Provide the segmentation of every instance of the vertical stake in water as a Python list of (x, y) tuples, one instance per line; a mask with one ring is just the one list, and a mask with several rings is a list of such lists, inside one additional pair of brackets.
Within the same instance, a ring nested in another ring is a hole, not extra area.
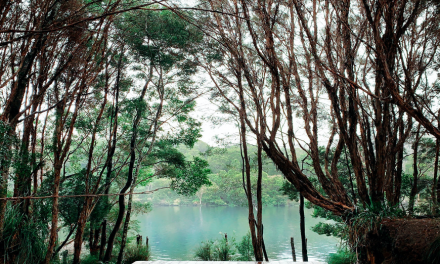
[(294, 239), (295, 238), (291, 237), (291, 245), (292, 253), (293, 261), (296, 262), (296, 256), (294, 243)]
[(149, 239), (147, 235), (146, 238), (146, 247), (148, 248)]

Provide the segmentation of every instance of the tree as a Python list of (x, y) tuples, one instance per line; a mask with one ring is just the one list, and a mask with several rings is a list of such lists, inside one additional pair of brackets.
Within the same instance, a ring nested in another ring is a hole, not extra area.
[[(255, 1), (214, 1), (206, 1), (205, 7), (215, 11), (201, 18), (207, 32), (216, 37), (216, 42), (212, 41), (207, 45), (213, 49), (200, 60), (216, 87), (213, 97), (223, 102), (222, 107), (226, 112), (239, 115), (242, 123), (256, 138), (263, 149), (285, 176), (306, 199), (315, 204), (347, 219), (361, 207), (380, 207), (387, 204), (398, 205), (401, 198), (402, 170), (405, 146), (412, 133), (414, 124), (422, 126), (431, 135), (438, 137), (435, 98), (436, 91), (426, 79), (433, 67), (438, 45), (437, 24), (432, 22), (438, 17), (431, 6), (422, 1), (364, 1), (357, 3), (346, 1)], [(343, 185), (338, 164), (346, 154), (354, 180), (353, 188), (348, 189)], [(314, 185), (298, 159), (297, 148), (302, 148), (311, 159), (311, 169), (319, 184), (321, 191)], [(320, 129), (327, 126), (326, 134), (323, 138)], [(320, 151), (320, 144), (326, 146), (324, 156)], [(331, 148), (335, 148), (334, 154), (330, 160)], [(356, 195), (348, 195), (355, 190)]]

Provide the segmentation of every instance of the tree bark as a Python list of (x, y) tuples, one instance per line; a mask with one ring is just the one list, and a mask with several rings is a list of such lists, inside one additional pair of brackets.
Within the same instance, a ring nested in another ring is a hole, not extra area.
[(102, 223), (101, 234), (101, 238), (99, 250), (99, 260), (103, 260), (105, 252), (105, 246), (107, 241), (106, 240), (106, 234), (107, 220), (104, 219)]
[(307, 245), (307, 241), (305, 233), (305, 224), (304, 205), (304, 196), (300, 194), (300, 206), (299, 210), (300, 214), (300, 229), (301, 235), (302, 253), (302, 257), (304, 262), (307, 262), (308, 260)]

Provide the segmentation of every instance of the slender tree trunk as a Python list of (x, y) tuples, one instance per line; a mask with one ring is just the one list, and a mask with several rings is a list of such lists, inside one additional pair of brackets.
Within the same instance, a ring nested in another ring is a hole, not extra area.
[(88, 212), (88, 208), (90, 207), (91, 203), (91, 198), (86, 196), (84, 204), (79, 217), (77, 224), (78, 225), (77, 230), (74, 241), (74, 258), (72, 263), (75, 264), (79, 264), (80, 262), (80, 257), (83, 241), (83, 236), (89, 213)]
[(304, 262), (307, 262), (308, 260), (307, 247), (307, 242), (305, 232), (305, 224), (304, 205), (304, 197), (301, 193), (300, 195), (300, 209), (299, 207), (300, 215), (300, 229), (301, 235), (302, 253), (302, 257)]
[[(80, 264), (80, 258), (83, 241), (83, 236), (85, 227), (89, 216), (92, 211), (92, 197), (86, 197), (78, 220), (77, 226), (78, 226), (74, 242), (74, 255), (73, 264)], [(95, 147), (96, 136), (97, 130), (104, 112), (107, 102), (107, 90), (106, 88), (104, 99), (102, 103), (100, 111), (97, 118), (96, 118), (89, 150), (87, 168), (86, 172), (85, 187), (85, 192), (87, 195), (91, 191), (90, 185), (92, 174), (91, 170), (93, 155)]]
[(105, 246), (107, 241), (106, 240), (106, 234), (107, 220), (103, 219), (105, 220), (102, 223), (101, 234), (101, 238), (99, 252), (99, 260), (103, 260), (105, 251)]
[(243, 118), (239, 118), (241, 119), (241, 141), (243, 152), (243, 158), (244, 162), (243, 166), (245, 167), (245, 188), (248, 201), (248, 217), (250, 230), (254, 251), (255, 261), (263, 261), (263, 255), (261, 246), (258, 242), (257, 235), (255, 231), (257, 226), (255, 225), (256, 221), (254, 216), (253, 207), (252, 191), (250, 173), (250, 168), (246, 138), (246, 129), (245, 124)]
[(99, 253), (99, 242), (101, 230), (102, 225), (101, 224), (99, 228), (95, 228), (93, 234), (93, 240), (91, 244), (90, 245), (90, 254), (93, 255), (98, 255)]
[[(107, 245), (107, 249), (104, 257), (104, 261), (110, 261), (112, 254), (114, 242), (117, 233), (121, 225), (125, 212), (125, 195), (120, 195), (118, 201), (119, 208), (119, 212), (116, 220), (115, 225), (109, 237)], [(140, 113), (138, 113), (138, 117), (133, 125), (133, 133), (130, 146), (130, 156), (131, 156), (129, 165), (129, 169), (126, 183), (122, 189), (121, 188), (120, 194), (124, 194), (132, 184), (133, 174), (134, 165), (136, 157), (135, 151), (137, 134), (137, 124), (140, 117)]]
[[(120, 81), (122, 73), (122, 68), (123, 46), (121, 49), (120, 56), (118, 60), (116, 81), (115, 86), (115, 98), (113, 114), (110, 122), (112, 125), (110, 129), (110, 134), (111, 134), (107, 159), (108, 161), (106, 178), (105, 179), (105, 186), (104, 193), (109, 195), (109, 191), (111, 182), (111, 177), (113, 166), (113, 158), (116, 148), (118, 123), (119, 103)], [(107, 228), (107, 221), (105, 218), (102, 224), (102, 230), (99, 258), (100, 262), (104, 259), (105, 251), (105, 246), (107, 242), (106, 232)], [(104, 195), (102, 203), (109, 207), (108, 197)]]
[(258, 245), (261, 247), (265, 261), (269, 261), (265, 248), (263, 234), (262, 210), (262, 176), (263, 172), (262, 155), (262, 148), (261, 143), (258, 139), (257, 142), (258, 147), (257, 154), (258, 171), (257, 188), (257, 237)]
[[(438, 194), (439, 196), (438, 189), (438, 176), (440, 148), (440, 141), (437, 137), (436, 140), (436, 145), (434, 167), (433, 183), (431, 193), (432, 191), (432, 215), (436, 215), (437, 214), (438, 200)], [(438, 121), (440, 121), (440, 111), (439, 110), (438, 117)], [(440, 122), (439, 123), (439, 129), (440, 127)]]
[(413, 183), (409, 199), (409, 203), (408, 210), (410, 214), (412, 214), (414, 209), (415, 199), (416, 194), (417, 196), (418, 188), (418, 160), (418, 147), (420, 139), (420, 131), (421, 125), (419, 124), (417, 129), (416, 136), (413, 146)]
[[(136, 158), (136, 150), (137, 132), (138, 126), (143, 114), (143, 109), (138, 107), (136, 113), (135, 119), (133, 121), (131, 142), (130, 143), (130, 161), (128, 171), (127, 179), (126, 183), (122, 189), (121, 188), (120, 194), (124, 194), (131, 186), (133, 181), (133, 172), (135, 164)], [(104, 262), (110, 260), (112, 255), (113, 248), (114, 242), (116, 235), (120, 228), (125, 212), (125, 195), (120, 195), (118, 200), (119, 210), (115, 225), (109, 237), (107, 245), (107, 249), (104, 258)], [(140, 101), (144, 100), (144, 98), (149, 82), (147, 82), (143, 89), (139, 98)]]
[[(131, 217), (132, 207), (132, 199), (133, 195), (129, 194), (128, 204), (127, 207), (127, 211), (124, 224), (121, 242), (120, 249), (118, 256), (117, 264), (121, 264), (123, 259), (124, 250), (125, 250), (127, 236)], [(136, 167), (135, 175), (133, 181), (133, 183), (130, 189), (130, 194), (134, 191), (140, 166), (140, 161), (138, 161), (138, 163)]]
[(436, 140), (436, 151), (435, 155), (434, 168), (433, 183), (431, 192), (432, 194), (432, 215), (436, 215), (438, 203), (437, 198), (438, 192), (437, 194), (438, 175), (439, 163), (439, 159), (440, 143), (438, 137)]
[(63, 138), (62, 133), (66, 119), (63, 117), (65, 109), (66, 101), (58, 104), (56, 108), (56, 118), (54, 138), (54, 179), (52, 196), (54, 195), (52, 207), (52, 216), (50, 234), (46, 256), (43, 262), (45, 264), (49, 264), (52, 257), (57, 239), (59, 208), (59, 198), (61, 171), (63, 167), (63, 163), (69, 151), (71, 143), (74, 127), (80, 106), (81, 102), (81, 97), (84, 90), (84, 85), (80, 88), (78, 88), (75, 102), (75, 106), (69, 126), (66, 130), (66, 134)]

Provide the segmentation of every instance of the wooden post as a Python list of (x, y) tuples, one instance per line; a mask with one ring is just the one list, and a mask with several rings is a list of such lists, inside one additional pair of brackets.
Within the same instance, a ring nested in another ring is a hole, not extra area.
[(136, 242), (138, 247), (140, 244), (140, 236), (139, 233), (136, 237)]
[(147, 235), (146, 238), (146, 243), (147, 249), (149, 245), (148, 246), (149, 242), (149, 239)]
[(227, 233), (225, 233), (225, 239), (227, 243)]
[(293, 261), (296, 262), (296, 256), (294, 243), (294, 239), (295, 238), (291, 237), (291, 245), (292, 253)]

